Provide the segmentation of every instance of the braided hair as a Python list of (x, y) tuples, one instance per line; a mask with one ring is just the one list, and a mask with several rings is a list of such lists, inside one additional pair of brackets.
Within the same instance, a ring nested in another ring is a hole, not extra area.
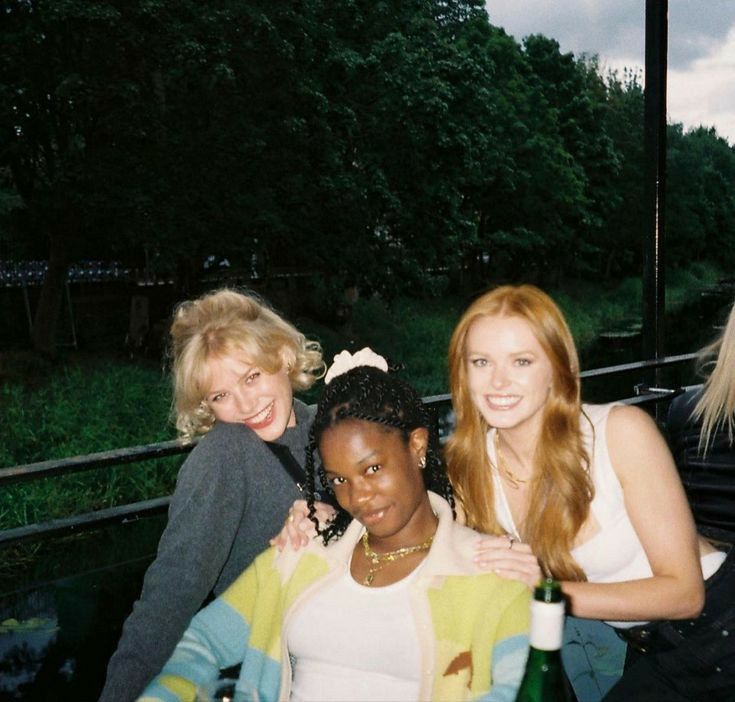
[(322, 529), (317, 520), (314, 507), (316, 474), (327, 492), (333, 499), (334, 493), (327, 479), (322, 465), (315, 466), (314, 453), (324, 432), (344, 420), (355, 419), (373, 422), (400, 432), (407, 443), (410, 433), (417, 428), (427, 428), (429, 437), (426, 454), (426, 465), (422, 473), (425, 487), (446, 499), (454, 510), (453, 494), (441, 454), (436, 431), (432, 430), (432, 422), (428, 411), (416, 391), (406, 381), (372, 366), (358, 366), (334, 378), (325, 388), (318, 405), (316, 415), (310, 431), (306, 460), (307, 481), (305, 487), (305, 494), (310, 518), (315, 524), (325, 543), (341, 536), (352, 519), (351, 515), (334, 501), (337, 512), (334, 520)]

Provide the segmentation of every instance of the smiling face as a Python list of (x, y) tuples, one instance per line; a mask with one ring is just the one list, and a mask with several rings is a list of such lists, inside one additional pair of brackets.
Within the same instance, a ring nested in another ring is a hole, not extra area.
[(406, 441), (398, 430), (360, 419), (346, 419), (326, 429), (319, 440), (319, 450), (328, 480), (341, 507), (365, 526), (370, 533), (372, 544), (384, 551), (420, 543), (435, 531), (436, 519), (431, 508), (419, 465), (420, 458), (425, 455), (428, 437), (427, 429), (414, 429)]
[(530, 325), (523, 318), (511, 316), (483, 316), (474, 321), (468, 330), (465, 346), (465, 360), (468, 385), (472, 401), (488, 425), (499, 429), (529, 431), (536, 437), (541, 424), (544, 406), (547, 401), (554, 379), (554, 371), (550, 360), (534, 334)]
[(227, 356), (210, 358), (207, 363), (210, 378), (209, 389), (205, 401), (218, 421), (244, 424), (254, 431), (264, 441), (272, 441), (279, 438), (284, 432), (286, 428), (295, 426), (296, 422), (293, 406), (293, 396), (292, 389), (285, 365), (276, 373), (268, 373), (243, 359)]

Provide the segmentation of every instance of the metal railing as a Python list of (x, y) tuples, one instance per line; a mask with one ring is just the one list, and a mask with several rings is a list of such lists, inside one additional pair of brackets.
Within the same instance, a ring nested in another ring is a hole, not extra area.
[[(140, 461), (187, 453), (196, 445), (197, 440), (185, 442), (178, 439), (164, 442), (118, 449), (86, 455), (46, 461), (0, 469), (0, 487), (19, 482), (24, 482), (95, 469), (132, 464)], [(164, 512), (168, 506), (171, 499), (167, 496), (119, 506), (36, 524), (0, 531), (0, 547), (7, 545), (45, 537), (66, 535), (114, 523), (122, 523)], [(691, 361), (696, 358), (696, 354), (691, 353), (646, 361), (642, 361), (598, 368), (581, 372), (582, 380), (609, 376), (627, 372), (662, 368)], [(633, 386), (634, 395), (620, 400), (626, 404), (646, 405), (670, 399), (684, 390), (680, 387), (671, 389), (651, 387), (641, 383)], [(425, 403), (436, 410), (450, 405), (452, 399), (448, 393), (423, 398)]]

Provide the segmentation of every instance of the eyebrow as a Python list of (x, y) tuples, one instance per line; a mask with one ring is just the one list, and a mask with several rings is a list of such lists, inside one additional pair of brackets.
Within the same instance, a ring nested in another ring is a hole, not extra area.
[[(361, 465), (370, 462), (372, 459), (378, 452), (377, 450), (373, 450), (358, 460), (354, 465)], [(335, 476), (341, 477), (343, 475), (338, 472), (329, 468), (325, 465), (323, 466), (325, 474)]]
[[(237, 381), (241, 380), (250, 374), (255, 370), (260, 371), (260, 367), (255, 364), (253, 364), (245, 367), (247, 368), (241, 373), (237, 373)], [(206, 394), (207, 397), (211, 395), (216, 394), (227, 391), (227, 388), (220, 388), (222, 389), (213, 390)]]
[[(526, 349), (524, 350), (514, 351), (508, 354), (512, 356), (527, 355), (538, 355), (537, 352), (530, 349)], [(484, 351), (474, 351), (469, 349), (465, 352), (467, 356), (471, 356), (475, 355), (486, 356), (491, 355)]]
[(359, 459), (358, 463), (364, 463), (369, 461), (379, 452), (376, 450), (372, 450), (374, 451), (371, 451), (365, 455), (360, 459)]

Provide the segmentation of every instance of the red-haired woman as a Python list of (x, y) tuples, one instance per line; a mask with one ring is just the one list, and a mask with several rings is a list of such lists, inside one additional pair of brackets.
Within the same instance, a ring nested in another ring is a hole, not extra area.
[(479, 543), (477, 559), (486, 569), (533, 585), (544, 572), (561, 580), (572, 615), (609, 622), (631, 643), (625, 674), (606, 699), (685, 700), (706, 695), (708, 700), (735, 699), (735, 567), (735, 560), (698, 536), (678, 474), (666, 444), (652, 419), (638, 408), (618, 404), (590, 405), (581, 403), (578, 358), (569, 328), (556, 304), (536, 286), (502, 286), (481, 296), (467, 309), (453, 333), (449, 353), (450, 383), (457, 426), (445, 449), (450, 477), (470, 527), (490, 535)]

